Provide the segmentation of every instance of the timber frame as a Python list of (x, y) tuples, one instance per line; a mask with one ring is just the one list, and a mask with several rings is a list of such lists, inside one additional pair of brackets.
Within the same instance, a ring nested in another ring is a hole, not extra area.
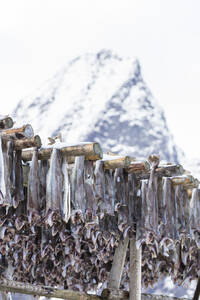
[[(41, 139), (37, 134), (35, 137), (31, 125), (27, 124), (19, 128), (12, 128), (14, 123), (10, 117), (6, 116), (0, 120), (0, 133), (3, 145), (12, 141), (13, 152), (21, 153), (21, 158), (24, 163), (33, 160), (34, 154), (38, 161), (48, 161), (52, 157), (53, 153), (59, 152), (66, 160), (69, 169), (75, 168), (80, 165), (84, 165), (84, 161), (92, 162), (93, 165), (99, 172), (100, 168), (107, 174), (120, 171), (117, 178), (123, 177), (125, 189), (123, 192), (124, 197), (127, 197), (127, 185), (133, 184), (126, 179), (132, 176), (137, 183), (142, 179), (145, 187), (145, 180), (153, 181), (155, 176), (170, 178), (171, 185), (173, 189), (180, 186), (184, 189), (191, 198), (192, 189), (197, 189), (200, 182), (191, 175), (187, 175), (181, 165), (172, 164), (160, 165), (158, 156), (154, 155), (143, 161), (138, 161), (129, 156), (103, 155), (100, 144), (95, 142), (87, 143), (79, 143), (75, 145), (57, 144), (41, 148)], [(74, 300), (83, 299), (81, 300), (120, 299), (141, 300), (141, 281), (142, 248), (137, 246), (137, 235), (135, 229), (124, 235), (124, 238), (119, 240), (118, 247), (116, 247), (110, 272), (107, 288), (103, 290), (101, 296), (94, 295), (67, 289), (59, 289), (59, 288), (14, 281), (9, 278), (0, 278), (0, 291), (4, 292), (21, 293), (25, 294)], [(126, 291), (120, 290), (120, 285), (128, 248), (130, 252), (130, 276), (129, 287), (130, 293)], [(23, 165), (23, 184), (26, 189), (29, 184), (29, 179), (30, 169), (28, 165)], [(77, 168), (72, 174), (72, 179), (77, 180), (76, 176)], [(131, 200), (135, 199), (136, 195), (131, 195)], [(78, 187), (79, 181), (74, 181)], [(154, 187), (153, 182), (149, 192)], [(73, 192), (76, 198), (76, 188)], [(89, 162), (88, 171), (91, 167)], [(88, 173), (88, 178), (92, 175)], [(96, 177), (101, 173), (96, 173)], [(34, 223), (34, 218), (30, 221)]]

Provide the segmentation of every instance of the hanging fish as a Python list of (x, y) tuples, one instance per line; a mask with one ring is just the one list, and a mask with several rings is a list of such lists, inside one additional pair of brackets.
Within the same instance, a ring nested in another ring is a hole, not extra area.
[(114, 174), (114, 181), (115, 197), (115, 203), (125, 204), (125, 186), (123, 170), (122, 168), (116, 168)]
[(166, 223), (164, 232), (164, 236), (173, 239), (173, 218), (173, 212), (172, 214), (173, 207), (171, 204), (171, 197), (172, 193), (171, 192), (172, 186), (170, 178), (166, 177), (164, 177), (163, 180), (163, 202), (166, 206)]
[(45, 209), (46, 201), (46, 183), (48, 168), (48, 160), (40, 160), (39, 163), (39, 175), (40, 189), (39, 187), (40, 193), (40, 209), (43, 210)]
[(174, 240), (178, 240), (179, 239), (178, 220), (179, 222), (178, 217), (178, 207), (176, 199), (176, 193), (174, 188), (172, 185), (171, 198), (172, 215), (173, 229), (173, 238)]
[(93, 215), (95, 215), (97, 210), (97, 202), (95, 196), (94, 183), (94, 179), (93, 162), (91, 161), (85, 161), (85, 177), (84, 184), (86, 196), (86, 210), (87, 210), (91, 211)]
[(182, 263), (186, 266), (188, 265), (189, 252), (190, 244), (190, 238), (184, 237), (183, 239), (182, 237), (181, 244), (181, 259)]
[(80, 209), (82, 213), (85, 213), (86, 207), (86, 201), (84, 183), (84, 163), (85, 157), (83, 156), (78, 156), (80, 157), (75, 157), (75, 162), (72, 175), (72, 202), (74, 206), (75, 209)]
[(5, 173), (5, 167), (3, 151), (2, 139), (0, 135), (0, 204), (3, 204), (4, 200), (6, 196), (6, 190)]
[(96, 161), (94, 173), (95, 185), (95, 196), (97, 203), (98, 206), (101, 211), (102, 206), (104, 202), (105, 186), (105, 178), (104, 174), (103, 161), (99, 160), (97, 161)]
[(164, 202), (166, 199), (167, 198), (163, 196), (163, 178), (158, 178), (158, 188), (157, 192), (158, 202), (158, 228), (159, 238), (161, 238), (164, 234), (165, 233), (164, 228), (166, 224), (166, 203)]
[(63, 157), (62, 164), (62, 171), (64, 179), (63, 193), (63, 197), (61, 203), (61, 211), (63, 220), (67, 223), (71, 215), (71, 189), (70, 180), (68, 172), (68, 164), (66, 158), (67, 157)]
[(22, 160), (21, 157), (21, 150), (17, 150), (15, 151), (14, 162), (14, 168), (15, 172), (14, 176), (15, 182), (14, 186), (13, 199), (13, 205), (15, 209), (19, 204), (19, 202), (24, 200), (23, 180)]
[(175, 186), (175, 202), (177, 205), (177, 228), (179, 233), (180, 233), (184, 232), (185, 228), (184, 208), (183, 189), (182, 185), (179, 185)]
[(144, 179), (146, 180), (141, 180), (141, 196), (140, 207), (139, 209), (139, 205), (137, 209), (138, 214), (136, 218), (137, 222), (136, 227), (136, 243), (138, 249), (141, 245), (146, 239), (146, 231), (147, 231), (151, 230), (148, 214), (149, 216), (149, 211), (147, 199), (148, 184), (148, 180)]
[(47, 176), (46, 189), (46, 215), (50, 209), (52, 211), (60, 211), (60, 204), (62, 203), (63, 185), (63, 178), (61, 162), (61, 157), (60, 150), (53, 148), (53, 149), (50, 160), (50, 165)]
[(15, 159), (14, 144), (12, 140), (7, 142), (7, 148), (9, 160), (9, 171), (10, 183), (10, 187), (11, 195), (13, 195), (13, 192), (15, 188)]
[(157, 190), (157, 177), (155, 177), (155, 168), (156, 168), (158, 164), (157, 160), (156, 162), (153, 161), (149, 180), (148, 181), (148, 187), (146, 199), (147, 203), (147, 208), (148, 212), (146, 218), (150, 219), (149, 220), (149, 224), (152, 231), (156, 234), (157, 234), (158, 226), (158, 209)]
[(128, 183), (126, 183), (127, 187), (127, 194), (128, 198), (126, 202), (127, 202), (129, 216), (128, 217), (129, 224), (134, 224), (133, 227), (136, 223), (137, 205), (138, 200), (137, 202), (136, 190), (135, 175), (133, 174), (128, 174)]
[(112, 170), (105, 170), (104, 175), (105, 173), (105, 192), (104, 199), (105, 207), (104, 207), (107, 214), (114, 215), (115, 204), (114, 200), (114, 186)]
[(190, 203), (190, 224), (191, 228), (193, 231), (198, 230), (200, 231), (200, 206), (199, 189), (194, 188), (192, 192), (192, 195)]
[(11, 188), (10, 175), (10, 169), (9, 158), (10, 160), (9, 153), (9, 142), (5, 141), (3, 143), (3, 140), (1, 146), (3, 157), (3, 171), (4, 175), (5, 189), (5, 193), (3, 203), (3, 205), (7, 207), (8, 208), (12, 206)]
[(27, 203), (27, 210), (29, 214), (31, 213), (35, 213), (39, 214), (40, 212), (40, 204), (39, 181), (39, 172), (38, 157), (38, 153), (36, 149), (35, 149), (33, 153), (30, 170), (29, 172), (28, 179), (28, 184)]
[(184, 230), (186, 234), (190, 234), (191, 233), (190, 220), (190, 200), (188, 196), (188, 194), (186, 190), (183, 190), (183, 208), (184, 214), (185, 226), (185, 230)]

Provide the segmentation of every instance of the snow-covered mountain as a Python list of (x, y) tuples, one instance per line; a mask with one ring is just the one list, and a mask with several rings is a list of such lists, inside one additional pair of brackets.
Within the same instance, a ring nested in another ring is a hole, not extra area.
[(52, 79), (47, 81), (44, 85), (33, 94), (19, 102), (12, 116), (17, 119), (18, 123), (31, 123), (36, 133), (41, 135), (43, 142), (50, 136), (54, 136), (61, 132), (64, 140), (69, 143), (74, 143), (84, 141), (99, 141), (104, 149), (123, 154), (127, 154), (142, 158), (154, 153), (160, 154), (162, 159), (172, 162), (178, 162), (178, 152), (167, 124), (163, 111), (154, 98), (142, 77), (140, 64), (137, 59), (123, 58), (107, 50), (103, 50), (95, 54), (86, 54), (76, 58), (70, 62), (57, 73)]

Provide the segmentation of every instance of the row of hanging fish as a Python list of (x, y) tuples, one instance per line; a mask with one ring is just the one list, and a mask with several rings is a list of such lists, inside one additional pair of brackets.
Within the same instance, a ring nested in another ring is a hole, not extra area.
[[(62, 287), (81, 291), (96, 290), (101, 282), (108, 283), (114, 252), (120, 240), (126, 233), (112, 227), (117, 223), (117, 216), (111, 217), (105, 214), (101, 220), (102, 224), (91, 220), (91, 215), (88, 211), (84, 219), (80, 211), (76, 211), (71, 217), (70, 222), (66, 223), (60, 218), (59, 214), (54, 213), (53, 218), (53, 222), (43, 222), (39, 224), (33, 218), (31, 223), (24, 215), (21, 221), (16, 222), (16, 217), (22, 210), (19, 205), (16, 209), (10, 207), (6, 215), (5, 207), (0, 208), (0, 214), (4, 219), (4, 223), (0, 228), (0, 277), (30, 283), (54, 286), (57, 285)], [(200, 250), (192, 239), (182, 237), (180, 241), (175, 242), (167, 238), (160, 241), (154, 240), (153, 235), (150, 241), (142, 244), (142, 282), (144, 286), (153, 285), (158, 279), (170, 273), (174, 282), (180, 284), (193, 279), (199, 274), (200, 266)], [(121, 288), (128, 289), (129, 279), (129, 251), (127, 251), (127, 256), (121, 284)]]
[(148, 240), (148, 236), (151, 235), (158, 239), (162, 238), (168, 238), (175, 241), (180, 240), (182, 236), (189, 236), (196, 241), (198, 247), (200, 247), (199, 232), (200, 234), (200, 191), (196, 188), (193, 189), (191, 198), (189, 198), (187, 191), (182, 185), (173, 186), (171, 179), (167, 177), (159, 178), (151, 174), (149, 180), (141, 180), (141, 214), (138, 219), (137, 224), (137, 240), (140, 245), (144, 240)]
[[(170, 272), (174, 280), (179, 283), (183, 282), (187, 278), (192, 279), (196, 277), (200, 269), (200, 252), (200, 206), (199, 189), (194, 189), (190, 200), (186, 191), (181, 185), (173, 186), (170, 178), (160, 178), (155, 175), (156, 164), (152, 165), (152, 169), (149, 180), (138, 181), (134, 174), (128, 174), (122, 169), (104, 170), (102, 161), (85, 161), (83, 157), (76, 157), (74, 166), (69, 165), (58, 149), (53, 149), (50, 160), (38, 161), (38, 152), (34, 151), (28, 177), (28, 182), (26, 188), (23, 183), (23, 169), (30, 168), (22, 165), (21, 156), (21, 151), (13, 151), (12, 141), (3, 144), (1, 140), (0, 150), (0, 276), (7, 277), (9, 272), (12, 279), (47, 285), (56, 285), (81, 290), (87, 290), (97, 287), (100, 282), (107, 282), (114, 252), (119, 240), (136, 232), (138, 246), (142, 246), (143, 254), (142, 263), (143, 285), (153, 284), (157, 277)], [(129, 258), (128, 257), (122, 282), (125, 288), (128, 281)]]

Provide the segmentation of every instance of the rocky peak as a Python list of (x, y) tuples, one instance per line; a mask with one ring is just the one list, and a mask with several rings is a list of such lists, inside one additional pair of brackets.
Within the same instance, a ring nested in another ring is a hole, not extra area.
[(167, 125), (163, 110), (157, 103), (142, 77), (140, 64), (137, 59), (127, 58), (123, 58), (108, 50), (103, 50), (94, 54), (88, 53), (72, 60), (33, 94), (20, 101), (14, 112), (14, 117), (21, 123), (25, 123), (30, 122), (35, 129), (36, 133), (40, 134), (44, 141), (49, 136), (54, 136), (61, 132), (65, 141), (72, 143), (82, 141), (96, 141), (100, 142), (104, 149), (123, 154), (127, 154), (142, 158), (154, 153), (160, 154), (161, 158), (170, 162), (178, 162), (178, 154), (177, 149)]

